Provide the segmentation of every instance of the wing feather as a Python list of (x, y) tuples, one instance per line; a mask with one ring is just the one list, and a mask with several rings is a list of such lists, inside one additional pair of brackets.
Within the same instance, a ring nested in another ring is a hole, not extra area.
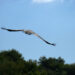
[(23, 30), (18, 30), (12, 29), (2, 28), (0, 29), (6, 30), (12, 32), (21, 31), (25, 31)]
[(51, 43), (49, 42), (44, 39), (39, 35), (31, 30), (26, 30), (26, 31), (22, 29), (21, 30), (9, 29), (5, 28), (1, 28), (1, 29), (6, 30), (12, 32), (22, 31), (25, 32), (25, 33), (31, 35), (29, 34), (33, 34), (45, 42), (45, 43), (55, 46), (57, 44)]
[(34, 32), (33, 34), (38, 37), (46, 43), (54, 46), (57, 44), (51, 43), (49, 42), (44, 39), (39, 35)]

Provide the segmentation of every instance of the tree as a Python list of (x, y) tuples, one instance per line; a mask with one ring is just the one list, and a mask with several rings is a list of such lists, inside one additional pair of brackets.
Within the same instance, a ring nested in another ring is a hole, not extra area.
[(41, 57), (40, 57), (39, 61), (29, 59), (28, 61), (24, 60), (24, 59), (20, 53), (14, 49), (6, 51), (4, 51), (0, 52), (0, 75), (75, 75), (75, 64), (66, 64), (64, 63), (64, 59), (63, 59), (60, 57), (56, 59), (57, 58), (51, 58), (53, 57), (46, 58), (45, 56)]

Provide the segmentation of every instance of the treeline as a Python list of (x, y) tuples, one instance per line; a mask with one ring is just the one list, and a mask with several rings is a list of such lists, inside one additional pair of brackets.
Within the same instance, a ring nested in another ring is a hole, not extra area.
[(37, 62), (37, 60), (30, 60), (26, 61), (19, 52), (13, 49), (11, 50), (5, 51), (5, 50), (1, 52), (0, 53), (0, 75), (75, 75), (75, 64), (65, 64), (64, 58), (63, 60), (61, 57), (60, 57), (56, 59), (57, 58), (50, 58), (52, 57), (48, 58), (44, 57), (45, 56), (41, 57), (40, 58)]

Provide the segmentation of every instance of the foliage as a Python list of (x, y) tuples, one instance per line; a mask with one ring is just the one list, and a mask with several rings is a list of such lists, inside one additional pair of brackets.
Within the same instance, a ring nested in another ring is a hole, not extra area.
[(75, 75), (75, 64), (65, 64), (64, 60), (60, 57), (56, 59), (57, 58), (50, 58), (52, 57), (49, 58), (44, 57), (46, 56), (40, 57), (39, 61), (33, 60), (35, 61), (31, 60), (27, 60), (29, 61), (24, 60), (24, 59), (21, 54), (17, 51), (13, 49), (11, 50), (5, 51), (5, 50), (1, 52), (0, 53), (0, 75)]

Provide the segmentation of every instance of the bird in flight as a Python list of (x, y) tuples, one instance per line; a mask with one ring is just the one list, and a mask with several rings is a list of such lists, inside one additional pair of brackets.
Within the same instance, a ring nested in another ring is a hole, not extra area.
[(25, 33), (26, 34), (31, 35), (32, 34), (36, 36), (42, 40), (46, 43), (50, 45), (56, 46), (55, 45), (57, 44), (51, 43), (49, 42), (44, 39), (36, 33), (31, 30), (27, 30), (19, 29), (9, 29), (1, 27), (3, 28), (0, 29), (6, 30), (12, 32), (19, 32), (20, 31)]

